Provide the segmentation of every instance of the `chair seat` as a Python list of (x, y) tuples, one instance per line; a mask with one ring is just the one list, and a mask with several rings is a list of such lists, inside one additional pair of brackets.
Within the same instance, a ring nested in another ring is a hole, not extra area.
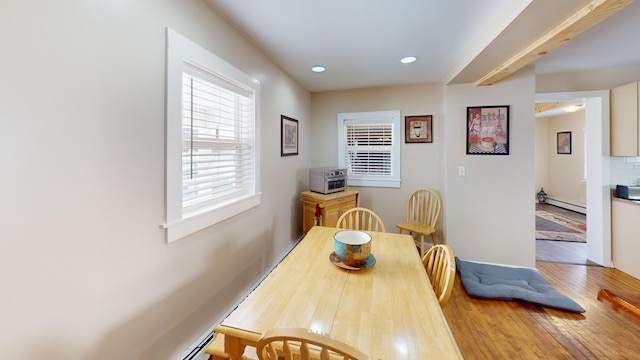
[(432, 226), (419, 223), (407, 222), (403, 222), (397, 224), (398, 229), (401, 229), (409, 232), (418, 234), (427, 235), (431, 234), (435, 232), (435, 228)]

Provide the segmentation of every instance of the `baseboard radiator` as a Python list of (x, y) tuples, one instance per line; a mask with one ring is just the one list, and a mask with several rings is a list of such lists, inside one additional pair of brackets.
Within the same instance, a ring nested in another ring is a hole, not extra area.
[(547, 198), (546, 203), (569, 210), (584, 214), (586, 215), (587, 213), (586, 207), (579, 206), (565, 202), (559, 200), (551, 199)]
[(221, 318), (215, 321), (214, 325), (211, 326), (209, 330), (199, 337), (182, 355), (179, 359), (182, 360), (201, 360), (208, 359), (209, 355), (204, 353), (204, 351), (209, 344), (215, 337), (214, 328), (228, 317), (231, 312), (232, 312), (275, 268), (298, 244), (302, 240), (303, 236), (300, 236), (282, 257), (267, 271), (263, 275), (260, 279), (251, 286), (250, 290), (243, 295)]

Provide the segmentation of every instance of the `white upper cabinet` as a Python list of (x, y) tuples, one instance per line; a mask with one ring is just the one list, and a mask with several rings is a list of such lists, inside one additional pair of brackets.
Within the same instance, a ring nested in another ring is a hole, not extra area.
[(640, 138), (639, 114), (640, 94), (638, 89), (639, 83), (636, 82), (611, 89), (611, 118), (610, 122), (611, 140), (611, 156), (640, 156)]

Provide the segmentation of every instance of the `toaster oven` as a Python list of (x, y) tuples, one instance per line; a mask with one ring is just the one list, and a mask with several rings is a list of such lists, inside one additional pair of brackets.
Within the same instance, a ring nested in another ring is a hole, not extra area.
[(640, 186), (632, 186), (620, 185), (616, 185), (616, 189), (615, 194), (616, 197), (625, 199), (634, 200), (640, 200)]
[(309, 168), (309, 187), (311, 191), (326, 194), (343, 191), (347, 188), (347, 171), (345, 168), (327, 167)]

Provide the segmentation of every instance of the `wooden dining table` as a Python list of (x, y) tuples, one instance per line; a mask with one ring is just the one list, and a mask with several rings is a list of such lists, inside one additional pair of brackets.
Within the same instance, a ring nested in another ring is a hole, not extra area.
[(296, 327), (329, 334), (333, 338), (347, 343), (366, 353), (373, 359), (395, 360), (408, 359), (462, 359), (461, 354), (446, 321), (411, 236), (392, 233), (372, 232), (372, 254), (376, 261), (371, 267), (348, 271), (329, 260), (334, 248), (333, 235), (340, 229), (315, 225), (295, 247), (233, 311), (213, 331), (224, 335), (224, 352), (233, 359), (241, 359), (246, 346), (255, 347), (262, 333), (271, 328), (280, 327)]

